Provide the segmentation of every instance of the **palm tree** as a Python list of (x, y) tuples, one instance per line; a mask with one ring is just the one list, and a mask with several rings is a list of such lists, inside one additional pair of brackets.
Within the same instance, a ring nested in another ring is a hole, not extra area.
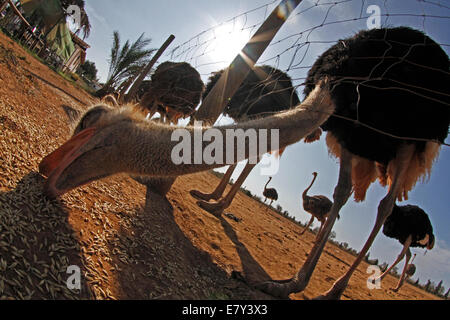
[(149, 58), (156, 49), (147, 49), (146, 47), (150, 44), (151, 40), (150, 38), (144, 38), (144, 32), (132, 45), (128, 39), (122, 47), (118, 31), (114, 31), (113, 36), (113, 43), (109, 59), (109, 70), (107, 79), (104, 86), (96, 92), (98, 96), (103, 96), (115, 90), (122, 81), (138, 74), (147, 63)]

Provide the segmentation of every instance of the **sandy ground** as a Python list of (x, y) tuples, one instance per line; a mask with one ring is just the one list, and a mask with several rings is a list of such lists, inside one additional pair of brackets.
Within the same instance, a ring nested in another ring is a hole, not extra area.
[[(209, 172), (179, 177), (166, 198), (160, 197), (125, 175), (108, 178), (70, 192), (57, 200), (47, 200), (42, 193), (44, 178), (37, 173), (40, 160), (70, 137), (70, 124), (62, 106), (69, 106), (82, 112), (96, 100), (65, 80), (32, 57), (10, 39), (0, 33), (0, 299), (212, 299), (271, 299), (271, 297), (253, 288), (251, 284), (268, 279), (283, 279), (291, 277), (305, 261), (315, 236), (308, 232), (300, 238), (302, 228), (240, 192), (227, 211), (242, 219), (239, 223), (226, 217), (217, 218), (200, 209), (188, 191), (194, 188), (204, 191), (212, 190), (219, 180)], [(294, 299), (310, 299), (326, 291), (344, 271), (355, 257), (328, 243), (306, 291), (290, 296)], [(369, 290), (366, 286), (368, 264), (363, 263), (355, 273), (342, 299), (437, 299), (432, 295), (406, 283), (399, 293), (389, 291), (398, 281), (389, 275), (383, 282), (381, 290)], [(69, 265), (75, 265), (81, 268), (81, 290), (69, 290), (65, 284), (69, 276), (66, 272)]]

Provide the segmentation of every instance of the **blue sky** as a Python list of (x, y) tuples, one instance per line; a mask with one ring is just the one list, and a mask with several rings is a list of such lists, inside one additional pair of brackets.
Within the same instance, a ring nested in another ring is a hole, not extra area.
[[(197, 68), (205, 82), (211, 72), (225, 67), (279, 1), (267, 0), (230, 1), (210, 0), (159, 1), (135, 0), (131, 1), (119, 0), (97, 0), (88, 2), (86, 8), (92, 24), (92, 33), (86, 41), (91, 45), (86, 57), (97, 64), (100, 80), (105, 81), (108, 65), (107, 60), (111, 46), (113, 30), (119, 30), (123, 42), (127, 39), (134, 40), (143, 32), (152, 39), (151, 47), (158, 48), (171, 33), (177, 37), (159, 61), (187, 61)], [(406, 1), (338, 1), (338, 6), (326, 5), (332, 1), (318, 1), (319, 5), (315, 6), (316, 1), (308, 0), (300, 4), (285, 24), (259, 61), (287, 71), (297, 85), (301, 84), (308, 68), (321, 53), (339, 39), (344, 38), (366, 28), (367, 6), (378, 5), (383, 16), (381, 20), (383, 26), (407, 25), (424, 31), (436, 41), (449, 53), (450, 49), (450, 19), (442, 18), (450, 13), (449, 7), (440, 6), (435, 2), (430, 3), (412, 0)], [(418, 183), (406, 203), (419, 205), (430, 215), (437, 241), (435, 248), (424, 256), (424, 250), (412, 250), (418, 253), (415, 262), (418, 270), (413, 278), (419, 277), (422, 284), (429, 278), (437, 283), (442, 278), (447, 289), (450, 285), (450, 233), (448, 229), (450, 218), (448, 214), (450, 190), (450, 149), (444, 145), (427, 183)], [(337, 161), (329, 156), (323, 138), (319, 142), (307, 145), (301, 142), (289, 147), (281, 158), (279, 172), (273, 178), (271, 186), (277, 188), (279, 195), (279, 204), (292, 215), (304, 222), (311, 217), (301, 207), (301, 193), (310, 182), (314, 170), (320, 174), (310, 194), (323, 194), (331, 198), (337, 179), (338, 168)], [(356, 203), (351, 199), (341, 211), (341, 218), (334, 227), (338, 240), (347, 242), (355, 249), (360, 250), (374, 224), (377, 205), (387, 191), (376, 182), (369, 189), (365, 203)], [(400, 251), (402, 246), (396, 241), (387, 238), (380, 233), (370, 251), (371, 257), (391, 263)], [(260, 195), (268, 177), (260, 175), (257, 166), (243, 185), (253, 193)], [(217, 123), (224, 124), (231, 121), (222, 116)], [(308, 41), (312, 43), (308, 46), (294, 46)], [(240, 14), (259, 7), (261, 8), (244, 15)], [(298, 88), (299, 95), (303, 88)], [(233, 178), (237, 179), (238, 171)], [(322, 24), (320, 28), (312, 28)]]

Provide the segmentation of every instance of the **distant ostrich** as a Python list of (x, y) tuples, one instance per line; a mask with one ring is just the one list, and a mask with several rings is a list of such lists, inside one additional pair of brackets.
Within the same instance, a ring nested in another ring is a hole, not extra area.
[(204, 84), (198, 72), (189, 64), (185, 62), (162, 62), (156, 69), (153, 75), (146, 91), (142, 96), (140, 101), (140, 105), (147, 109), (151, 118), (155, 112), (160, 112), (161, 118), (165, 118), (169, 122), (177, 123), (179, 118), (190, 116), (194, 112), (196, 107), (200, 101), (204, 88)]
[[(340, 40), (318, 58), (308, 73), (304, 92), (307, 97), (321, 80), (327, 79), (330, 84), (330, 95), (336, 109), (320, 128), (328, 132), (326, 141), (330, 153), (340, 159), (340, 168), (338, 182), (333, 195), (333, 205), (319, 238), (301, 269), (292, 279), (266, 282), (257, 287), (275, 296), (286, 297), (291, 293), (302, 291), (307, 285), (340, 210), (354, 190), (355, 201), (362, 201), (370, 184), (378, 178), (381, 184), (389, 186), (388, 194), (380, 201), (375, 225), (360, 253), (346, 274), (336, 281), (332, 288), (318, 299), (339, 299), (346, 287), (351, 276), (367, 253), (379, 230), (392, 211), (396, 199), (407, 199), (408, 193), (420, 178), (428, 175), (439, 150), (447, 135), (450, 119), (450, 87), (449, 58), (439, 45), (420, 31), (405, 27), (365, 30), (348, 39)], [(320, 136), (319, 128), (307, 137), (310, 141)]]
[(316, 217), (320, 221), (321, 225), (317, 235), (321, 233), (324, 224), (327, 218), (333, 204), (333, 202), (323, 195), (308, 196), (307, 193), (312, 186), (315, 181), (317, 177), (317, 172), (313, 172), (313, 179), (308, 187), (304, 191), (302, 195), (303, 202), (303, 206), (304, 210), (312, 215), (311, 219), (300, 234), (301, 236), (308, 229), (313, 222)]
[[(330, 152), (340, 158), (339, 179), (333, 195), (333, 205), (319, 238), (302, 268), (293, 279), (261, 284), (260, 288), (274, 295), (286, 297), (291, 293), (301, 291), (306, 287), (340, 210), (354, 189), (355, 200), (363, 200), (367, 188), (378, 176), (382, 184), (390, 185), (388, 193), (380, 202), (375, 226), (359, 255), (348, 271), (323, 298), (339, 298), (356, 268), (366, 255), (379, 230), (392, 211), (396, 199), (406, 198), (418, 179), (428, 174), (442, 144), (447, 136), (450, 119), (449, 58), (439, 45), (419, 31), (403, 27), (374, 29), (360, 32), (354, 37), (340, 41), (320, 57), (309, 72), (305, 89), (306, 99), (296, 108), (267, 117), (225, 126), (213, 127), (225, 137), (227, 130), (253, 130), (279, 129), (279, 143), (276, 147), (269, 142), (268, 151), (294, 144), (314, 132), (319, 126), (328, 131), (327, 142)], [(54, 198), (87, 183), (122, 172), (155, 177), (177, 176), (208, 170), (222, 166), (216, 162), (195, 164), (192, 154), (189, 162), (173, 163), (172, 152), (178, 143), (171, 138), (177, 127), (147, 121), (127, 106), (102, 113), (96, 124), (81, 131), (43, 159), (39, 167), (41, 173), (47, 177), (43, 191), (49, 197)], [(234, 151), (233, 163), (249, 158), (249, 152), (239, 155), (227, 144), (223, 144), (223, 162), (227, 153)], [(188, 125), (185, 129), (192, 138), (197, 130)], [(249, 151), (249, 139), (246, 139), (244, 148)], [(206, 148), (210, 143), (204, 141), (201, 147)]]
[(264, 187), (263, 194), (265, 198), (264, 202), (266, 202), (267, 198), (268, 198), (271, 200), (269, 206), (271, 206), (272, 202), (278, 200), (278, 194), (275, 188), (267, 188), (268, 183), (272, 180), (272, 177), (269, 177), (269, 179)]
[(413, 205), (398, 206), (394, 205), (391, 215), (390, 214), (384, 223), (382, 232), (388, 237), (396, 239), (403, 245), (403, 249), (395, 261), (380, 277), (382, 280), (388, 273), (394, 267), (406, 256), (405, 265), (397, 286), (396, 291), (401, 287), (408, 269), (408, 263), (411, 257), (410, 247), (426, 247), (429, 251), (434, 247), (435, 237), (433, 233), (433, 228), (426, 212), (417, 206)]
[[(263, 65), (254, 67), (225, 108), (224, 114), (229, 116), (236, 122), (242, 122), (251, 118), (262, 118), (280, 111), (286, 110), (295, 107), (300, 101), (290, 78), (286, 73), (267, 65)], [(247, 163), (239, 177), (225, 197), (221, 198), (232, 175), (237, 165), (231, 165), (227, 170), (219, 184), (212, 193), (204, 193), (197, 190), (190, 190), (191, 195), (200, 200), (198, 205), (209, 212), (217, 215), (222, 213), (231, 203), (234, 197), (241, 186), (256, 164)], [(205, 97), (214, 86), (224, 71), (220, 70), (212, 75), (210, 78), (203, 96)], [(217, 202), (206, 202), (210, 200), (220, 200)], [(284, 149), (280, 149), (278, 154), (281, 155)]]
[[(414, 254), (413, 258), (412, 258), (410, 263), (406, 265), (405, 276), (404, 281), (405, 281), (414, 275), (416, 271), (416, 267), (413, 263), (414, 260), (416, 256), (416, 254)], [(398, 292), (398, 290), (402, 287), (403, 283), (403, 281), (400, 281), (400, 279), (396, 287), (392, 289), (394, 292)]]

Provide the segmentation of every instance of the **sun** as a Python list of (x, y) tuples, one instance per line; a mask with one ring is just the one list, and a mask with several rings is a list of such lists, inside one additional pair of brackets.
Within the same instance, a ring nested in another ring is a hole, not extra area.
[(242, 49), (250, 38), (250, 32), (235, 24), (231, 23), (222, 25), (214, 29), (214, 37), (211, 43), (209, 50), (209, 54), (211, 58), (214, 62), (221, 63), (228, 65), (236, 56)]

